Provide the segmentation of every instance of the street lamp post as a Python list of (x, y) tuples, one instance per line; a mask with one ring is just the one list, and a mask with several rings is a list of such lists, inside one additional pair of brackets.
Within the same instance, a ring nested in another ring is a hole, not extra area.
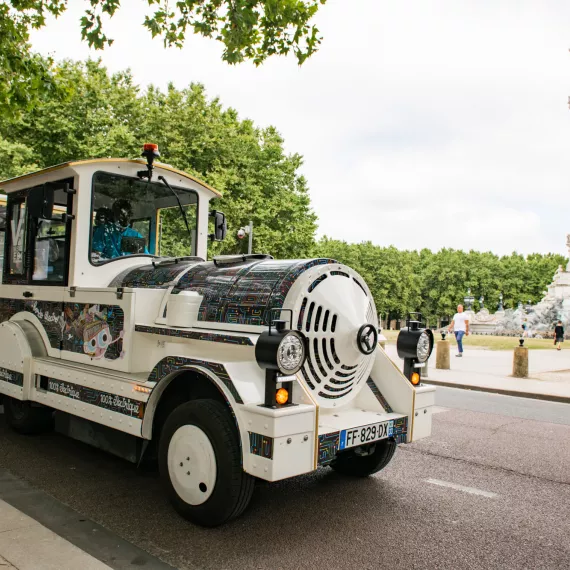
[(503, 301), (503, 296), (502, 291), (499, 296), (499, 304), (497, 310), (498, 311), (502, 311), (504, 310)]
[(468, 288), (467, 294), (464, 298), (464, 302), (466, 307), (466, 311), (471, 311), (472, 309), (472, 303), (474, 302), (474, 298), (471, 294), (471, 290), (472, 289)]

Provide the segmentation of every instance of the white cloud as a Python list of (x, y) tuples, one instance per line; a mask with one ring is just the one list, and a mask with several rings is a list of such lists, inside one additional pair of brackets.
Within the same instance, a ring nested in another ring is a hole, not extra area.
[[(364, 240), (410, 248), (458, 247), (506, 252), (556, 251), (564, 253), (565, 232), (570, 230), (566, 214), (570, 206), (568, 155), (570, 148), (570, 117), (566, 102), (570, 91), (567, 29), (570, 23), (570, 6), (561, 0), (460, 3), (451, 0), (400, 2), (384, 0), (329, 0), (314, 20), (325, 36), (321, 50), (300, 69), (292, 58), (271, 60), (258, 69), (248, 63), (234, 68), (221, 62), (221, 47), (212, 41), (192, 36), (184, 50), (166, 50), (142, 28), (141, 0), (124, 0), (120, 13), (108, 27), (116, 43), (100, 55), (111, 71), (131, 67), (137, 83), (165, 85), (172, 80), (179, 88), (193, 81), (204, 82), (210, 94), (261, 125), (274, 124), (284, 136), (288, 150), (303, 153), (314, 206), (320, 220), (320, 232), (347, 240)], [(90, 51), (80, 41), (77, 22), (81, 12), (81, 2), (74, 2), (70, 12), (33, 36), (35, 49), (61, 57), (85, 58)]]

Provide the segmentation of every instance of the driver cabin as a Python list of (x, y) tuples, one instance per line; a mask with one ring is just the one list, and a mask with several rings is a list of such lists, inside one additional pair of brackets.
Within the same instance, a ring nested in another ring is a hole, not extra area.
[(5, 253), (3, 263), (2, 289), (29, 288), (33, 286), (68, 287), (107, 287), (117, 274), (134, 266), (152, 262), (157, 257), (197, 256), (205, 259), (207, 255), (209, 200), (220, 197), (219, 192), (188, 174), (159, 163), (149, 165), (143, 160), (113, 159), (99, 159), (66, 163), (2, 182), (0, 188), (6, 194), (3, 201), (2, 232)]

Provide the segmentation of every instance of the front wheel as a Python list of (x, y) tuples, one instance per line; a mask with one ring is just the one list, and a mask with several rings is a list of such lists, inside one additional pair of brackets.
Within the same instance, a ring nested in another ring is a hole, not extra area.
[(181, 516), (199, 525), (210, 527), (218, 526), (240, 515), (250, 502), (254, 487), (254, 478), (244, 472), (241, 463), (241, 451), (238, 431), (230, 414), (224, 405), (214, 400), (196, 400), (182, 404), (171, 413), (164, 425), (159, 444), (159, 462), (160, 474), (174, 508)]
[(53, 410), (49, 408), (27, 401), (22, 401), (6, 396), (3, 400), (6, 421), (9, 426), (15, 431), (22, 434), (37, 434), (47, 432), (53, 430)]
[(397, 445), (393, 439), (385, 439), (377, 441), (373, 450), (362, 450), (356, 449), (347, 451), (339, 454), (331, 465), (334, 470), (343, 475), (358, 477), (366, 477), (375, 473), (386, 467), (391, 460), (395, 452)]

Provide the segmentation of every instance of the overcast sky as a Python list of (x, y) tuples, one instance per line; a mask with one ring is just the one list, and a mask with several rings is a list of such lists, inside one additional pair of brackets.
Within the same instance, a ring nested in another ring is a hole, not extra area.
[(107, 28), (116, 43), (103, 52), (91, 52), (81, 42), (78, 22), (84, 1), (73, 0), (73, 9), (32, 36), (35, 50), (61, 58), (101, 57), (111, 71), (130, 67), (136, 81), (143, 86), (153, 83), (161, 87), (172, 81), (179, 89), (191, 82), (203, 82), (208, 92), (260, 126), (275, 125), (285, 138), (287, 150), (304, 155), (303, 172), (308, 179), (313, 206), (319, 218), (319, 233), (354, 242), (363, 240), (410, 249), (450, 247), (508, 253), (514, 250), (524, 253), (553, 251), (567, 255), (565, 237), (570, 231), (570, 194), (569, 190), (570, 114), (567, 103), (570, 92), (570, 3), (560, 0), (485, 0), (461, 2), (454, 0), (328, 0), (314, 20), (324, 37), (321, 49), (299, 69), (293, 57), (270, 60), (258, 68), (246, 63), (233, 68), (221, 61), (222, 46), (213, 41), (192, 36), (183, 50), (166, 49), (143, 28), (144, 0), (122, 0), (122, 9)]

